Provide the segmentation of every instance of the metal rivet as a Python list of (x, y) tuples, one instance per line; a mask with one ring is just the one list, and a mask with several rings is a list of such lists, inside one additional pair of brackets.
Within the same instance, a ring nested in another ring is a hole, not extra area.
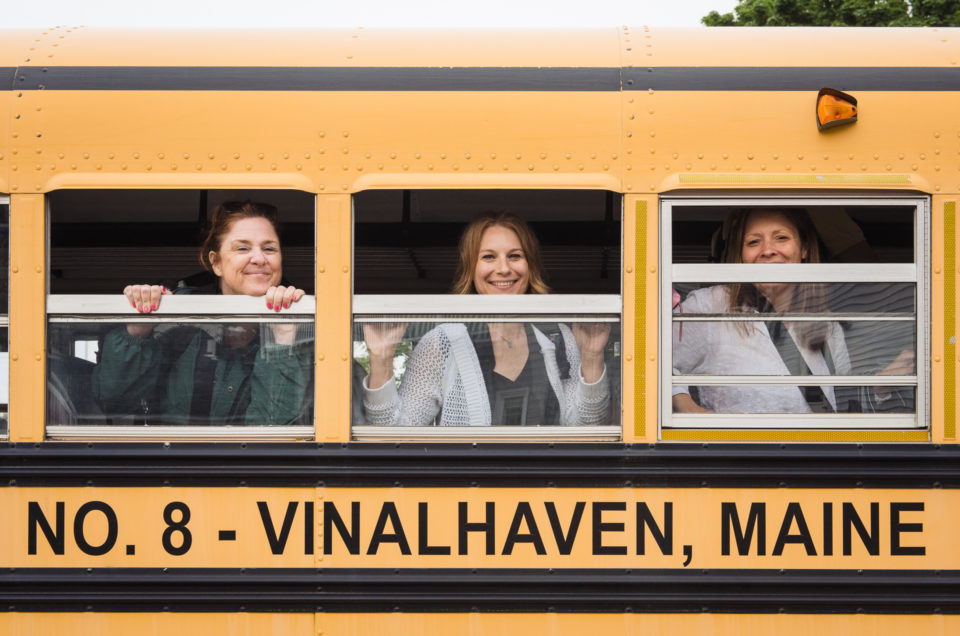
[(165, 153), (161, 153), (163, 152), (159, 153), (158, 152), (157, 158), (163, 160), (165, 157)]

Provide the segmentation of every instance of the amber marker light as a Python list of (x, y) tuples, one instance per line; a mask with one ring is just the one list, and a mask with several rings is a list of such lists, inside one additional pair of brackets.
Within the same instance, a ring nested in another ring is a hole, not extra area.
[(856, 123), (857, 119), (857, 100), (853, 96), (831, 88), (823, 88), (818, 92), (816, 110), (818, 131), (846, 124)]

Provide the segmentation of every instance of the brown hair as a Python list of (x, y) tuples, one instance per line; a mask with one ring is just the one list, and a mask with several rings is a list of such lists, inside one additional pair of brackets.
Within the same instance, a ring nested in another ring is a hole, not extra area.
[(495, 226), (500, 226), (512, 231), (518, 238), (528, 266), (529, 282), (527, 293), (544, 294), (549, 293), (550, 289), (544, 279), (540, 245), (535, 235), (527, 224), (521, 217), (506, 211), (484, 213), (472, 220), (462, 233), (459, 243), (459, 261), (451, 292), (457, 294), (466, 294), (477, 293), (474, 283), (474, 274), (479, 257), (481, 241), (485, 230)]
[[(796, 230), (801, 248), (806, 254), (805, 263), (820, 263), (819, 240), (813, 223), (804, 211), (773, 208), (756, 208), (733, 211), (725, 222), (724, 232), (727, 236), (722, 255), (722, 261), (726, 263), (741, 263), (743, 242), (747, 225), (751, 216), (757, 213), (770, 213), (782, 215)], [(795, 283), (793, 299), (789, 312), (818, 313), (826, 310), (825, 293), (823, 283)], [(753, 284), (736, 282), (729, 285), (728, 311), (732, 313), (752, 312), (761, 309), (766, 301)], [(795, 324), (795, 330), (806, 346), (815, 349), (822, 348), (826, 338), (828, 323), (802, 321)], [(737, 323), (739, 327), (749, 329), (748, 323)]]
[(209, 257), (210, 252), (219, 252), (222, 246), (223, 238), (230, 230), (236, 221), (247, 218), (263, 218), (269, 221), (279, 236), (278, 219), (278, 211), (275, 206), (265, 203), (258, 203), (247, 201), (230, 201), (221, 203), (214, 209), (208, 232), (200, 248), (199, 260), (202, 266), (209, 272), (214, 272)]

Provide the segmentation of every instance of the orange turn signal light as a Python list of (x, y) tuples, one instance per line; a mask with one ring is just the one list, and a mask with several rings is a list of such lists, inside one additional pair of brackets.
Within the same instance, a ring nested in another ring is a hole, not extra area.
[(833, 127), (857, 122), (857, 99), (850, 95), (831, 88), (823, 88), (818, 92), (816, 109), (818, 131)]

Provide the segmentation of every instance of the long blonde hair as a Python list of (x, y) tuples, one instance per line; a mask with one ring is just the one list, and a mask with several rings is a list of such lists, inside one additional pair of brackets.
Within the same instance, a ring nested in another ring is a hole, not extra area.
[[(774, 213), (783, 216), (796, 230), (802, 251), (807, 254), (803, 262), (820, 263), (819, 240), (813, 223), (804, 211), (773, 208), (759, 208), (732, 212), (725, 222), (724, 233), (728, 236), (721, 256), (724, 263), (742, 263), (742, 249), (747, 225), (751, 216), (757, 213)], [(789, 312), (818, 313), (826, 310), (825, 291), (822, 283), (795, 283), (793, 297)], [(757, 311), (765, 304), (765, 300), (754, 284), (737, 282), (728, 284), (728, 313), (740, 313)], [(828, 324), (820, 321), (801, 321), (794, 326), (794, 330), (805, 346), (814, 349), (821, 349), (825, 342)], [(738, 322), (738, 327), (749, 329), (748, 323)]]
[(459, 256), (457, 270), (451, 290), (455, 294), (468, 294), (477, 293), (474, 283), (474, 275), (479, 257), (481, 243), (484, 232), (491, 227), (500, 226), (510, 230), (517, 236), (524, 254), (528, 267), (529, 282), (527, 293), (546, 294), (551, 291), (544, 279), (540, 246), (536, 236), (521, 217), (506, 211), (484, 213), (473, 219), (463, 232), (459, 242)]

